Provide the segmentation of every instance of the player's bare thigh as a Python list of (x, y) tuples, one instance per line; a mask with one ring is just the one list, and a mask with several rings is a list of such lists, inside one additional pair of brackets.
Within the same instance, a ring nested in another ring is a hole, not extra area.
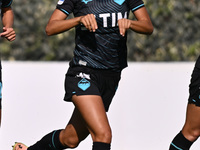
[(88, 95), (78, 96), (74, 95), (72, 98), (72, 100), (75, 106), (80, 112), (86, 123), (91, 135), (92, 135), (93, 141), (99, 141), (107, 143), (110, 143), (111, 141), (111, 129), (108, 120), (106, 112), (104, 106), (103, 102), (100, 96), (96, 95)]

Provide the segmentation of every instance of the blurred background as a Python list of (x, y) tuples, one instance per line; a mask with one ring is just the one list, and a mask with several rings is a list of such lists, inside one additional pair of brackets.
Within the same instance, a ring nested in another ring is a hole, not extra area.
[[(199, 37), (200, 33), (199, 27), (200, 25), (200, 0), (144, 0), (145, 4), (153, 23), (155, 29), (153, 35), (150, 36), (138, 34), (130, 31), (128, 33), (128, 60), (132, 61), (195, 61), (199, 53), (200, 47)], [(1, 42), (5, 39), (0, 39), (1, 56), (2, 60), (22, 60), (45, 61), (58, 61), (69, 60), (72, 58), (74, 46), (74, 29), (72, 29), (68, 32), (50, 37), (45, 36), (45, 27), (49, 19), (57, 4), (57, 0), (34, 0), (30, 1), (26, 0), (13, 0), (13, 8), (15, 15), (15, 23), (14, 27), (18, 36), (15, 41), (11, 43), (9, 42)], [(133, 14), (129, 17), (134, 19)]]

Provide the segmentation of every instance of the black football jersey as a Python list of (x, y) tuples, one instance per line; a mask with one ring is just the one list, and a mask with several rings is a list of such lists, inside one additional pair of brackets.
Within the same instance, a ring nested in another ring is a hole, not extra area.
[(70, 63), (70, 65), (81, 65), (99, 69), (108, 69), (116, 71), (120, 71), (127, 66), (127, 48), (126, 43), (127, 39), (127, 35), (123, 36), (120, 35), (118, 25), (117, 23), (119, 19), (124, 18), (128, 18), (130, 11), (134, 12), (136, 10), (144, 6), (143, 0), (59, 0), (57, 5), (57, 9), (61, 10), (63, 12), (68, 15), (72, 12), (75, 17), (83, 16), (89, 14), (94, 14), (97, 22), (98, 28), (95, 32), (91, 32), (87, 30), (83, 25), (76, 26), (75, 47), (73, 60)]
[(8, 7), (12, 4), (12, 0), (0, 0), (0, 8), (3, 7)]

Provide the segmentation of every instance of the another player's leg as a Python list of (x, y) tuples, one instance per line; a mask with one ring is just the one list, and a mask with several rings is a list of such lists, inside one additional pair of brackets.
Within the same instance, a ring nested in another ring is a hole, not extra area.
[(200, 118), (196, 116), (200, 116), (200, 107), (199, 107), (194, 104), (188, 104), (187, 110), (186, 121), (182, 130), (179, 134), (177, 134), (175, 138), (173, 140), (170, 146), (170, 150), (189, 150), (194, 141), (200, 136)]
[(74, 95), (72, 98), (72, 100), (76, 107), (80, 112), (87, 125), (89, 131), (92, 137), (93, 141), (93, 149), (91, 150), (110, 150), (110, 146), (112, 135), (111, 130), (107, 117), (103, 102), (100, 96), (94, 95), (90, 95), (78, 96)]
[(200, 107), (195, 105), (196, 104), (188, 104), (187, 110), (186, 121), (186, 122), (183, 128), (182, 132), (185, 137), (190, 141), (194, 142), (200, 135), (200, 117), (196, 117), (199, 116), (200, 116)]
[(177, 134), (175, 138), (173, 140), (170, 146), (170, 150), (189, 150), (194, 141), (199, 137), (200, 133), (200, 118), (197, 116), (200, 116), (200, 56), (199, 56), (195, 64), (194, 70), (193, 71), (189, 90), (190, 94), (189, 96), (187, 109), (186, 120), (183, 128), (181, 132)]

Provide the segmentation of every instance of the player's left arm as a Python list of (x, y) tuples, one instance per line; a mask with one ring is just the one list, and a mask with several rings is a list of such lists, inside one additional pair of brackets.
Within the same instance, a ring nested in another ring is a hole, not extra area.
[(138, 33), (147, 34), (152, 34), (153, 32), (153, 26), (151, 20), (145, 7), (143, 7), (139, 9), (135, 11), (134, 10), (134, 14), (137, 20), (132, 20), (123, 18), (123, 19), (118, 20), (118, 24), (120, 33), (123, 37), (124, 36), (127, 30), (130, 29)]
[(4, 32), (0, 33), (0, 36), (5, 38), (9, 41), (14, 41), (16, 37), (16, 34), (13, 28), (14, 19), (14, 15), (11, 7), (5, 7), (7, 8), (2, 8), (2, 19), (3, 27), (3, 31)]

